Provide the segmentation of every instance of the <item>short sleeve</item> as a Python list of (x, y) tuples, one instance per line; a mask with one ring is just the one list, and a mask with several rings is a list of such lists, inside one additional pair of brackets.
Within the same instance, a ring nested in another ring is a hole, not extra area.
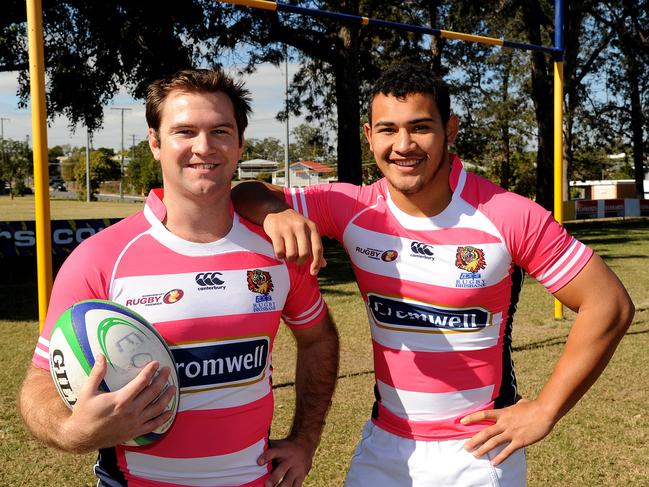
[(308, 263), (301, 266), (287, 263), (288, 267), (290, 280), (290, 287), (286, 302), (283, 310), (282, 317), (285, 322), (289, 327), (294, 329), (305, 328), (312, 326), (321, 321), (326, 313), (327, 308), (321, 293), (315, 276), (310, 275), (309, 270), (310, 265)]

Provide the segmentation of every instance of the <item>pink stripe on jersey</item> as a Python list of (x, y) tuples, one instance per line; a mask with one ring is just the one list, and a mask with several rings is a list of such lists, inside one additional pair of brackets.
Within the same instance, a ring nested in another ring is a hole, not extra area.
[[(192, 343), (197, 344), (214, 340), (214, 333), (215, 317), (201, 317), (190, 320), (173, 320), (156, 323), (156, 328), (164, 337), (170, 347)], [(218, 320), (219, 340), (225, 340), (231, 337), (241, 336), (242, 327), (245, 326), (246, 336), (267, 336), (274, 330), (269, 330), (268, 323), (264, 320), (259, 320), (256, 313), (243, 313), (235, 318)], [(279, 321), (279, 312), (275, 312), (275, 316)], [(187, 339), (191, 330), (191, 340)]]
[(458, 421), (463, 417), (474, 412), (493, 408), (493, 403), (479, 409), (466, 411), (463, 415), (453, 419), (427, 422), (416, 421), (412, 421), (396, 416), (386, 408), (379, 401), (378, 406), (378, 419), (373, 418), (373, 422), (383, 429), (396, 435), (417, 440), (429, 440), (433, 439), (437, 441), (456, 439), (469, 438), (494, 423), (490, 421), (484, 421), (469, 425), (463, 425)]
[(138, 245), (151, 246), (144, 240), (152, 238), (146, 235), (133, 245), (133, 253), (127, 253), (120, 262), (115, 274), (115, 279), (135, 275), (141, 276), (183, 273), (197, 273), (217, 267), (221, 271), (225, 271), (246, 268), (264, 267), (278, 265), (280, 261), (267, 256), (252, 253), (244, 251), (233, 251), (221, 254), (218, 258), (211, 256), (196, 256), (184, 265), (184, 259), (177, 259), (177, 253), (163, 247), (159, 248), (157, 252), (150, 252), (139, 255), (135, 254)]
[[(272, 394), (257, 401), (242, 406), (222, 409), (191, 411), (187, 411), (178, 415), (172, 427), (162, 440), (145, 447), (126, 447), (126, 449), (161, 457), (186, 458), (213, 456), (231, 453), (242, 449), (265, 437), (268, 433), (268, 426), (272, 419), (273, 401)], [(182, 445), (182, 449), (178, 452), (178, 445)]]
[[(395, 350), (374, 342), (374, 365), (377, 379), (395, 388), (409, 391), (439, 393), (448, 392), (454, 392), (494, 385), (492, 381), (499, 371), (498, 363), (500, 352), (496, 346), (485, 349), (457, 352), (415, 352), (407, 350)], [(497, 391), (499, 383), (494, 386)]]

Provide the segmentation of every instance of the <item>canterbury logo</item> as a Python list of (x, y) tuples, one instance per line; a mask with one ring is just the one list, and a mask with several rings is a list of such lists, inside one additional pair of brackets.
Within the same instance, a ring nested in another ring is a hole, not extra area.
[(421, 255), (428, 256), (432, 257), (434, 254), (432, 248), (430, 245), (415, 241), (413, 241), (410, 247), (413, 253)]
[(196, 283), (200, 286), (213, 286), (220, 285), (224, 284), (224, 281), (220, 279), (216, 276), (222, 276), (222, 272), (207, 272), (203, 273), (198, 273), (195, 278)]

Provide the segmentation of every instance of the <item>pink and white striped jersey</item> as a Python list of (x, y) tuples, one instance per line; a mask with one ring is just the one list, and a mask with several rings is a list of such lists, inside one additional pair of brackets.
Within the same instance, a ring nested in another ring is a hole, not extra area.
[(516, 382), (511, 359), (511, 325), (522, 283), (522, 268), (554, 293), (578, 274), (592, 255), (592, 251), (571, 236), (540, 206), (463, 169), (461, 161), (453, 155), (450, 183), (453, 193), (451, 203), (439, 214), (430, 218), (413, 217), (401, 211), (391, 200), (385, 179), (364, 187), (340, 183), (285, 190), (286, 201), (304, 215), (316, 222), (321, 233), (341, 241), (350, 257), (358, 285), (366, 305), (373, 343), (377, 401), (373, 410), (373, 422), (393, 434), (418, 440), (467, 439), (485, 426), (478, 424), (463, 426), (458, 420), (475, 411), (512, 405), (516, 399)]
[(147, 447), (119, 447), (101, 451), (95, 471), (105, 486), (262, 486), (269, 467), (257, 465), (257, 458), (266, 449), (273, 411), (271, 352), (281, 316), (290, 327), (298, 329), (314, 325), (323, 319), (326, 308), (315, 280), (307, 270), (276, 259), (271, 245), (261, 230), (233, 214), (233, 227), (225, 237), (212, 243), (195, 243), (186, 241), (169, 232), (162, 223), (166, 213), (161, 191), (155, 190), (149, 196), (144, 210), (104, 230), (81, 244), (65, 262), (57, 276), (45, 325), (32, 359), (36, 366), (48, 369), (48, 341), (53, 324), (63, 311), (76, 302), (87, 299), (107, 299), (124, 305), (139, 313), (152, 323), (170, 345), (178, 368), (180, 388), (179, 412), (171, 429), (163, 439)]

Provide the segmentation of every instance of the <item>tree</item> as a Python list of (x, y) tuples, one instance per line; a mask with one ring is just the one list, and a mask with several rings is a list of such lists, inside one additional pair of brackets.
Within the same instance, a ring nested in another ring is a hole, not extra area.
[(242, 158), (243, 160), (258, 159), (262, 159), (272, 161), (279, 162), (284, 160), (284, 146), (278, 138), (268, 137), (261, 140), (254, 138), (248, 138), (245, 140), (244, 151)]
[[(90, 192), (91, 200), (95, 200), (101, 182), (119, 179), (120, 175), (120, 166), (119, 162), (112, 159), (114, 152), (110, 149), (101, 148), (90, 153)], [(73, 169), (78, 189), (78, 197), (81, 201), (86, 199), (86, 159), (84, 153)]]
[(160, 164), (153, 156), (149, 147), (147, 139), (137, 144), (133, 149), (133, 157), (126, 171), (126, 183), (132, 190), (138, 194), (143, 195), (147, 194), (152, 188), (162, 187), (162, 174)]
[(598, 130), (609, 141), (624, 139), (630, 141), (633, 158), (633, 173), (638, 197), (643, 197), (644, 191), (643, 185), (645, 170), (645, 146), (649, 130), (649, 118), (645, 114), (649, 101), (649, 77), (647, 73), (649, 65), (649, 2), (643, 0), (631, 2), (630, 0), (606, 0), (599, 3), (594, 13), (599, 28), (610, 30), (614, 35), (604, 67), (607, 82), (606, 86), (607, 97), (604, 102), (595, 102), (596, 110), (606, 122)]
[[(205, 0), (189, 0), (182, 2), (162, 0), (83, 2), (71, 0), (54, 0), (43, 3), (44, 54), (48, 83), (47, 112), (51, 118), (61, 114), (67, 117), (72, 128), (81, 122), (93, 132), (103, 125), (103, 108), (117, 93), (122, 85), (136, 98), (143, 98), (148, 82), (174, 71), (191, 66), (211, 55), (204, 52), (205, 41), (214, 34), (204, 15), (205, 10), (212, 8), (213, 2)], [(19, 90), (23, 106), (27, 104), (29, 93), (28, 58), (25, 2), (18, 0), (5, 0), (0, 21), (0, 71), (19, 71)]]
[(300, 124), (291, 131), (295, 142), (290, 144), (289, 157), (290, 161), (307, 160), (311, 160), (325, 163), (329, 163), (335, 160), (332, 156), (333, 147), (329, 145), (329, 138), (327, 133), (320, 128), (312, 126), (308, 124)]
[(21, 194), (25, 186), (24, 180), (33, 175), (32, 154), (27, 142), (9, 139), (0, 140), (0, 180), (9, 184), (11, 199), (16, 195)]

